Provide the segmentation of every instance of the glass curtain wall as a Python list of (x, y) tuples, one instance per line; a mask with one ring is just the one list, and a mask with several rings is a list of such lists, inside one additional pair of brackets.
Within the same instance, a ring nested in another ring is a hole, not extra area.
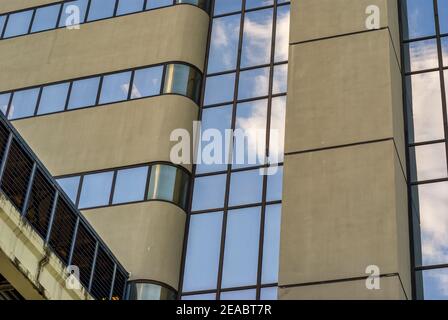
[[(223, 142), (220, 162), (209, 164), (203, 162), (194, 166), (194, 189), (188, 218), (183, 268), (180, 287), (181, 298), (185, 300), (204, 299), (277, 299), (277, 293), (281, 210), (282, 177), (288, 48), (289, 40), (289, 1), (259, 0), (215, 0), (212, 6), (212, 18), (205, 78), (201, 107), (202, 134), (209, 129), (217, 130), (224, 136), (227, 129), (239, 129), (248, 136), (257, 131), (258, 136), (256, 146), (250, 138), (244, 142), (244, 153), (239, 155), (241, 162), (234, 156), (227, 162), (225, 150), (232, 144)], [(274, 175), (262, 175), (259, 169), (278, 166)], [(249, 154), (256, 154), (256, 161), (250, 161)], [(206, 146), (199, 150), (204, 154)]]

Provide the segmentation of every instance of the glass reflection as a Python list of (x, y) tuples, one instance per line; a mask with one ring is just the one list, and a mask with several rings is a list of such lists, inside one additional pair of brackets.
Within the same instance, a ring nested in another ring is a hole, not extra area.
[(167, 6), (169, 6), (173, 4), (173, 0), (147, 0), (146, 9), (152, 9)]
[(6, 20), (6, 15), (2, 15), (4, 16), (0, 16), (0, 37), (3, 32), (4, 27)]
[(36, 88), (34, 89), (30, 89), (19, 91), (14, 92), (13, 97), (8, 116), (8, 119), (12, 119), (12, 120), (21, 118), (26, 117), (33, 116), (35, 111), (37, 101), (40, 89)]
[(446, 284), (448, 281), (448, 269), (437, 269), (433, 270), (426, 270), (421, 272), (423, 278), (423, 282), (424, 296), (425, 300), (448, 300), (448, 290)]
[(250, 9), (260, 7), (272, 5), (274, 0), (246, 0), (246, 9)]
[(221, 300), (255, 300), (256, 298), (256, 292), (255, 288), (250, 290), (246, 290), (232, 291), (221, 292), (220, 299)]
[(268, 95), (269, 79), (269, 68), (259, 68), (257, 69), (249, 70), (240, 72), (240, 76), (238, 90), (238, 100), (267, 96)]
[(91, 0), (90, 3), (89, 11), (87, 19), (87, 21), (93, 21), (103, 19), (114, 16), (115, 4), (116, 0)]
[[(446, 159), (447, 155), (445, 145), (444, 143), (439, 143), (437, 144), (422, 145), (414, 148), (415, 155), (415, 161), (417, 169), (417, 177), (413, 177), (413, 179), (419, 181), (430, 180), (434, 179), (443, 178), (447, 176), (447, 166)], [(411, 156), (414, 154), (412, 151)]]
[(288, 59), (289, 40), (290, 24), (290, 5), (278, 7), (277, 12), (276, 32), (275, 45), (275, 56), (274, 61), (277, 62), (287, 61)]
[(189, 175), (182, 170), (173, 166), (160, 164), (151, 166), (151, 173), (148, 194), (148, 199), (164, 200), (173, 202), (185, 209), (187, 199), (189, 183)]
[(210, 209), (217, 208), (224, 208), (224, 199), (226, 184), (226, 175), (219, 175), (195, 178), (194, 187), (192, 209), (194, 211)]
[(73, 203), (76, 203), (80, 179), (80, 178), (81, 177), (77, 176), (76, 177), (72, 177), (57, 179), (58, 184), (59, 184), (64, 191)]
[(78, 0), (76, 1), (72, 1), (64, 4), (64, 5), (62, 9), (62, 13), (61, 18), (59, 23), (59, 27), (70, 26), (76, 25), (77, 23), (78, 22), (73, 19), (73, 13), (75, 12), (73, 9), (75, 5), (79, 11), (80, 16), (79, 19), (79, 23), (83, 23), (85, 21), (86, 11), (87, 13), (88, 0)]
[(103, 81), (99, 103), (103, 104), (126, 100), (128, 96), (130, 85), (131, 72), (121, 72), (123, 73), (111, 74), (113, 75), (104, 76)]
[(448, 182), (439, 182), (441, 183), (424, 184), (418, 186), (418, 195), (420, 223), (420, 227), (422, 251), (422, 261), (423, 265), (440, 264), (448, 263), (448, 196)]
[(197, 295), (187, 295), (182, 297), (182, 300), (216, 300), (216, 294), (201, 294)]
[(287, 91), (287, 79), (288, 65), (286, 64), (281, 64), (283, 65), (278, 65), (274, 67), (273, 82), (273, 86), (272, 93), (275, 94), (286, 93)]
[(251, 285), (256, 284), (257, 279), (258, 257), (260, 214), (260, 207), (251, 208), (236, 210), (232, 210), (228, 212), (226, 233), (222, 285), (223, 288), (227, 288)]
[(5, 29), (3, 38), (6, 38), (27, 34), (29, 29), (33, 13), (33, 10), (26, 11), (15, 13), (9, 15), (8, 22)]
[(97, 78), (91, 78), (75, 81), (73, 81), (69, 100), (68, 109), (73, 109), (91, 106), (95, 105), (97, 97), (100, 78), (96, 77)]
[(215, 104), (229, 102), (233, 100), (234, 95), (235, 77), (235, 73), (230, 73), (232, 74), (227, 74), (218, 76), (208, 77), (207, 79), (205, 91), (204, 104), (205, 106)]
[(164, 87), (164, 93), (174, 93), (183, 95), (189, 97), (197, 103), (199, 103), (201, 81), (202, 77), (200, 73), (195, 69), (187, 65), (177, 64), (171, 64), (166, 66), (166, 73)]
[(199, 214), (191, 216), (188, 239), (186, 260), (185, 264), (183, 292), (216, 289), (220, 253), (222, 222), (222, 212), (216, 213)]
[(148, 172), (148, 167), (138, 167), (140, 168), (135, 168), (119, 170), (117, 174), (114, 191), (113, 200), (114, 204), (130, 202), (139, 201), (143, 200), (145, 195), (145, 188), (147, 180)]
[(283, 170), (283, 166), (279, 166), (276, 173), (272, 175), (269, 175), (267, 179), (267, 190), (266, 201), (277, 201), (282, 199), (282, 192)]
[(214, 13), (214, 15), (218, 15), (228, 13), (234, 12), (241, 11), (242, 5), (242, 1), (240, 0), (215, 0)]
[(262, 284), (274, 283), (278, 282), (279, 265), (280, 243), (281, 215), (281, 204), (271, 205), (266, 207), (265, 217), (263, 246), (262, 269)]
[(427, 69), (438, 68), (438, 57), (437, 44), (435, 39), (429, 39), (431, 40), (418, 41), (410, 43), (405, 45), (406, 54), (409, 61), (409, 67), (406, 63), (408, 73), (410, 71), (419, 71)]
[(421, 0), (407, 0), (402, 2), (406, 13), (406, 18), (404, 21), (404, 38), (411, 39), (418, 38), (435, 34), (434, 9), (433, 5), (433, 1)]
[(262, 288), (260, 294), (260, 300), (277, 300), (278, 298), (278, 287), (269, 287), (267, 288)]
[(159, 95), (161, 91), (161, 85), (163, 70), (163, 66), (157, 66), (159, 67), (154, 67), (142, 69), (135, 71), (132, 90), (131, 95), (131, 99)]
[(144, 6), (144, 0), (119, 0), (119, 3), (117, 9), (117, 15), (122, 15), (130, 13), (142, 11)]
[(61, 4), (57, 4), (59, 5), (48, 6), (36, 9), (35, 15), (33, 21), (31, 32), (36, 32), (45, 30), (54, 29), (56, 26), (59, 14), (61, 8)]
[(229, 202), (229, 206), (235, 206), (247, 204), (260, 203), (262, 199), (263, 175), (261, 175), (259, 169), (239, 172), (233, 172), (231, 176)]
[(80, 198), (79, 203), (79, 208), (90, 208), (99, 206), (103, 206), (109, 204), (113, 176), (113, 172), (105, 172), (103, 173), (91, 174), (84, 176), (82, 185)]
[(43, 87), (38, 109), (37, 114), (42, 115), (40, 114), (45, 114), (54, 112), (63, 111), (65, 108), (69, 87), (69, 83), (61, 83), (63, 84), (52, 85)]
[(132, 282), (128, 284), (128, 300), (176, 300), (177, 294), (172, 290), (162, 286), (158, 284), (147, 282)]
[(0, 110), (5, 116), (6, 114), (9, 103), (11, 94), (10, 93), (6, 93), (4, 94), (0, 94)]
[(284, 158), (285, 131), (286, 107), (286, 96), (278, 97), (272, 99), (271, 106), (271, 115), (270, 132), (269, 155), (269, 162), (272, 164), (283, 162)]

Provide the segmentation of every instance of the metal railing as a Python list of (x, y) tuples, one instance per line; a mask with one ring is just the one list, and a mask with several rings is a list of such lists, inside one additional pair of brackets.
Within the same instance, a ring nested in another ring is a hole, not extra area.
[(22, 218), (40, 235), (52, 252), (56, 254), (69, 269), (79, 270), (79, 281), (95, 299), (106, 300), (115, 300), (124, 299), (128, 273), (87, 221), (29, 147), (0, 111), (0, 192), (7, 197), (20, 213)]

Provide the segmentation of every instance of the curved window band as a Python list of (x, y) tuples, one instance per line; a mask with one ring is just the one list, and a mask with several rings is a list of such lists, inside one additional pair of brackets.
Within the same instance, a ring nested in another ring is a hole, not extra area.
[(10, 91), (0, 93), (1, 112), (5, 114), (9, 120), (14, 120), (55, 113), (133, 100), (166, 94), (176, 94), (191, 98), (198, 106), (200, 98), (199, 94), (202, 80), (202, 74), (196, 67), (183, 63), (166, 63), (161, 65), (156, 65), (111, 73), (91, 76), (49, 84)]
[(0, 40), (8, 39), (35, 33), (69, 27), (73, 27), (78, 25), (87, 23), (150, 10), (184, 4), (194, 5), (209, 13), (210, 5), (210, 0), (138, 0), (132, 4), (125, 2), (128, 0), (72, 0), (68, 1), (62, 1), (46, 5), (11, 12), (0, 15)]
[(166, 163), (153, 163), (148, 165), (143, 165), (92, 172), (56, 178), (57, 181), (68, 196), (75, 204), (80, 209), (89, 209), (148, 201), (164, 201), (172, 203), (186, 211), (191, 175), (186, 169)]
[(126, 296), (126, 300), (177, 300), (177, 292), (172, 288), (162, 283), (154, 281), (146, 280), (140, 280), (136, 281), (129, 281), (127, 285)]

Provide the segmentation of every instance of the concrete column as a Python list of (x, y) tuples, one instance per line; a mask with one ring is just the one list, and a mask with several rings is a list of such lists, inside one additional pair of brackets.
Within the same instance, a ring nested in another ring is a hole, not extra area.
[[(294, 0), (291, 9), (291, 27), (285, 153), (285, 163), (279, 282), (279, 299), (411, 299), (411, 293), (405, 151), (397, 0)], [(378, 267), (381, 275), (378, 289), (368, 289), (366, 268), (373, 265)], [(366, 9), (372, 5), (379, 10), (379, 29), (371, 30), (366, 27)]]

